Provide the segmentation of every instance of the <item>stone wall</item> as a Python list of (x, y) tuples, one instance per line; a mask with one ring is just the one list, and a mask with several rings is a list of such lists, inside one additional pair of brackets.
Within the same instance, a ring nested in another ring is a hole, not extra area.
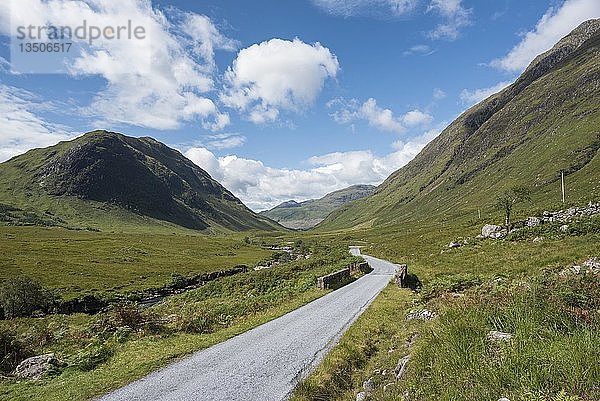
[(346, 284), (350, 281), (351, 277), (351, 268), (346, 268), (336, 272), (317, 278), (317, 287), (320, 289), (333, 289), (338, 288)]

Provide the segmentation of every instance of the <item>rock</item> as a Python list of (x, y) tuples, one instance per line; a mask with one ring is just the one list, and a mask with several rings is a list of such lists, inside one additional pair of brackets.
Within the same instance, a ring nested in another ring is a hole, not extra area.
[(356, 396), (356, 401), (365, 401), (367, 398), (367, 393), (363, 392), (359, 392)]
[(500, 226), (488, 224), (484, 225), (481, 231), (481, 235), (485, 238), (497, 239), (506, 236), (506, 229)]
[(530, 227), (535, 227), (541, 224), (541, 220), (539, 218), (535, 217), (528, 217), (525, 221), (525, 226)]
[(509, 401), (511, 400), (505, 397), (503, 397), (498, 400), (499, 401)]
[(567, 233), (569, 229), (569, 225), (565, 224), (560, 227), (560, 231), (564, 233)]
[(386, 384), (383, 387), (383, 391), (385, 392), (389, 391), (387, 390), (389, 389), (395, 385), (395, 383), (391, 382)]
[(435, 318), (436, 314), (426, 309), (414, 311), (405, 316), (407, 321), (414, 320), (423, 320), (427, 321), (432, 319)]
[(541, 242), (545, 239), (542, 237), (535, 237), (533, 240), (533, 242)]
[(406, 366), (410, 358), (410, 355), (407, 355), (399, 360), (395, 369), (395, 376), (398, 381), (404, 374), (406, 369)]
[(60, 364), (53, 353), (49, 353), (33, 357), (26, 359), (20, 363), (15, 370), (15, 375), (21, 378), (35, 380), (39, 380), (54, 368), (59, 366)]
[(587, 260), (583, 263), (583, 267), (584, 266), (595, 272), (598, 271), (600, 271), (600, 261), (596, 258), (595, 257)]
[(490, 331), (487, 335), (487, 337), (486, 337), (488, 341), (497, 343), (500, 342), (506, 342), (510, 341), (513, 337), (513, 335), (509, 333), (499, 332), (501, 331)]
[(451, 293), (451, 297), (455, 299), (459, 298), (463, 298), (465, 295), (461, 293)]
[(372, 377), (367, 380), (363, 382), (363, 389), (366, 391), (364, 392), (370, 393), (374, 391), (375, 389), (375, 384)]
[(461, 247), (461, 244), (457, 242), (456, 242), (453, 241), (449, 243), (448, 248), (456, 248)]

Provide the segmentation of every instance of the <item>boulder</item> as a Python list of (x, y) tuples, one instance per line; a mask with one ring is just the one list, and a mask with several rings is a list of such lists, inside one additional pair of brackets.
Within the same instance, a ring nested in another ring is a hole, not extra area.
[(363, 382), (363, 388), (365, 392), (370, 393), (374, 391), (375, 389), (375, 385), (372, 377), (367, 380)]
[(461, 243), (455, 242), (453, 241), (449, 243), (448, 248), (456, 248), (461, 247)]
[(565, 224), (560, 227), (560, 231), (564, 233), (567, 233), (569, 229), (569, 225)]
[(359, 392), (356, 396), (355, 400), (358, 401), (365, 401), (367, 398), (367, 393), (365, 392)]
[(496, 239), (504, 237), (506, 235), (506, 231), (503, 227), (495, 225), (489, 224), (487, 224), (482, 227), (481, 233), (482, 237)]
[(535, 227), (541, 224), (541, 220), (537, 217), (528, 217), (525, 221), (525, 226), (530, 227)]
[(406, 316), (406, 320), (408, 321), (413, 320), (424, 320), (426, 321), (435, 318), (436, 314), (433, 312), (426, 309), (422, 309), (424, 310), (419, 310), (411, 312)]
[(583, 265), (593, 271), (599, 271), (600, 269), (600, 261), (596, 258), (595, 257), (587, 260), (583, 263)]
[(499, 401), (509, 401), (511, 400), (505, 397), (503, 397), (498, 400)]
[(16, 376), (24, 379), (39, 380), (52, 370), (60, 365), (59, 361), (55, 357), (53, 353), (45, 354), (28, 358), (23, 361), (16, 367), (15, 372)]
[(399, 360), (395, 369), (395, 376), (397, 380), (401, 379), (404, 374), (406, 370), (406, 366), (410, 358), (409, 354)]
[(509, 333), (506, 333), (498, 331), (490, 331), (487, 335), (487, 340), (495, 343), (506, 342), (510, 341), (513, 337), (513, 335)]

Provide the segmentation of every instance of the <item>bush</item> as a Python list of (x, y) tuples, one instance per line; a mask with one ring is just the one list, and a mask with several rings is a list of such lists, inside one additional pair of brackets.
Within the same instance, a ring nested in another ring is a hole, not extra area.
[(70, 365), (75, 367), (83, 371), (89, 371), (94, 369), (101, 364), (107, 361), (114, 354), (114, 350), (109, 341), (103, 341), (95, 337), (92, 342), (83, 349), (78, 352), (70, 361)]
[(98, 335), (103, 334), (111, 335), (118, 332), (133, 332), (141, 335), (149, 333), (157, 334), (165, 331), (165, 327), (160, 320), (155, 314), (142, 310), (139, 306), (131, 303), (123, 303), (112, 307), (107, 313), (99, 314), (95, 321), (88, 327), (88, 332)]
[(0, 305), (2, 306), (6, 318), (12, 318), (24, 316), (29, 316), (36, 310), (46, 311), (52, 303), (54, 298), (51, 292), (43, 287), (40, 283), (27, 276), (22, 276), (4, 281), (0, 289)]
[(32, 355), (28, 348), (20, 341), (17, 338), (12, 332), (4, 328), (0, 328), (0, 371), (7, 373), (12, 372), (21, 361)]
[(190, 333), (200, 334), (211, 333), (218, 322), (217, 316), (208, 312), (204, 311), (200, 311), (188, 316), (184, 316), (178, 323), (178, 329), (185, 332)]

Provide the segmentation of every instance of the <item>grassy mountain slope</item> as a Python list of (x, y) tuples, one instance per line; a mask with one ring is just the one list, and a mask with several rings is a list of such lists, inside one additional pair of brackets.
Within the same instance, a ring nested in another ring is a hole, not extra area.
[(489, 211), (497, 193), (517, 183), (529, 187), (536, 203), (543, 206), (560, 200), (560, 170), (566, 171), (567, 197), (571, 199), (597, 199), (600, 194), (600, 129), (600, 83), (600, 20), (591, 20), (584, 23), (547, 52), (537, 57), (520, 77), (513, 84), (463, 113), (409, 163), (391, 175), (372, 196), (343, 207), (334, 212), (320, 225), (323, 229), (362, 228), (430, 219), (443, 220), (453, 217), (477, 214), (477, 210)]
[(70, 226), (91, 227), (106, 229), (153, 227), (161, 227), (171, 230), (177, 226), (195, 230), (231, 230), (240, 231), (252, 229), (271, 230), (278, 227), (275, 223), (250, 211), (234, 196), (206, 173), (177, 151), (149, 137), (134, 138), (106, 131), (93, 131), (73, 140), (42, 149), (35, 149), (0, 164), (0, 202), (39, 215), (41, 220), (49, 220)]
[(375, 191), (376, 187), (369, 185), (355, 185), (350, 187), (330, 193), (319, 199), (313, 200), (309, 200), (299, 203), (292, 200), (282, 203), (274, 208), (260, 213), (262, 215), (270, 218), (289, 228), (298, 229), (308, 229), (313, 227), (325, 219), (326, 216), (341, 206), (353, 201), (364, 198), (370, 195)]

